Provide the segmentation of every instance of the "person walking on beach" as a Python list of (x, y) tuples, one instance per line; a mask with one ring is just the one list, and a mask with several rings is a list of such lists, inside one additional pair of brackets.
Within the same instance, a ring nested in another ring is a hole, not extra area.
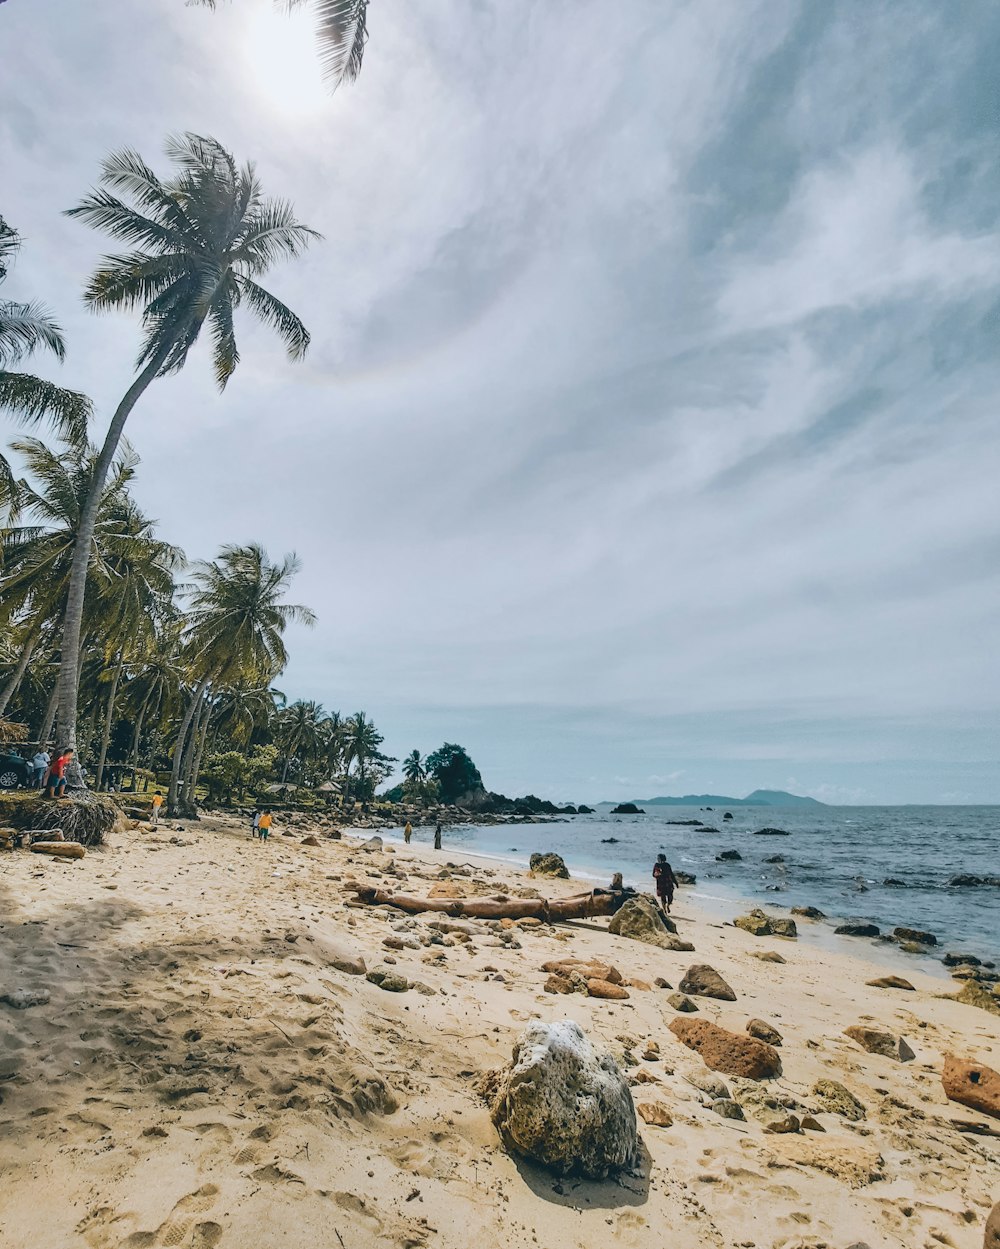
[(45, 776), (50, 764), (51, 760), (49, 753), (41, 745), (32, 760), (33, 776), (33, 787), (37, 789), (41, 789), (45, 780)]
[(406, 845), (410, 844), (412, 835), (412, 825), (408, 819), (404, 828), (404, 841)]
[(261, 812), (256, 810), (253, 817), (251, 827), (251, 832), (252, 838), (257, 838), (259, 835), (259, 828), (261, 816)]
[(153, 828), (157, 828), (160, 811), (163, 804), (163, 799), (161, 791), (156, 791), (152, 799), (150, 818), (150, 823)]
[(434, 836), (434, 849), (439, 851), (442, 847), (442, 828), (441, 823), (439, 820), (436, 825)]
[(271, 812), (265, 812), (259, 816), (258, 827), (259, 835), (262, 841), (267, 841), (272, 821)]
[(656, 882), (657, 899), (661, 909), (666, 913), (670, 912), (674, 892), (677, 882), (671, 867), (666, 858), (665, 854), (659, 853), (653, 868), (652, 874)]
[(74, 751), (70, 748), (63, 748), (58, 751), (54, 760), (50, 763), (47, 775), (45, 797), (58, 797), (64, 796), (66, 785), (65, 769), (73, 757)]

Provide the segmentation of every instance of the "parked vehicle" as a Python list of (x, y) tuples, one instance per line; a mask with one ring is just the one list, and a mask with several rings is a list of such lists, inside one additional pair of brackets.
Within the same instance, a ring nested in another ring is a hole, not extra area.
[(11, 790), (21, 787), (26, 787), (30, 784), (33, 774), (31, 764), (17, 753), (9, 749), (0, 747), (0, 789)]

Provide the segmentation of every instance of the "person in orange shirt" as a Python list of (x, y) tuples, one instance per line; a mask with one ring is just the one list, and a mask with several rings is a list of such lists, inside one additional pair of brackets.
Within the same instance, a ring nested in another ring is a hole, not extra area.
[(262, 841), (267, 840), (272, 822), (272, 815), (268, 812), (264, 812), (260, 818), (258, 826), (259, 835)]
[(157, 827), (160, 810), (163, 804), (163, 798), (160, 791), (156, 791), (153, 797), (151, 807), (150, 822), (153, 827)]

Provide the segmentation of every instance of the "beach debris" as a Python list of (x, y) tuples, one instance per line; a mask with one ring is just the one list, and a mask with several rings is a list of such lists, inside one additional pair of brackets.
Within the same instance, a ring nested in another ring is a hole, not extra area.
[(707, 1066), (730, 1075), (757, 1080), (778, 1075), (781, 1071), (780, 1057), (773, 1047), (754, 1038), (732, 1033), (704, 1019), (698, 1020), (679, 1018), (672, 1021), (669, 1027), (682, 1043), (699, 1054)]
[(351, 881), (345, 883), (345, 888), (354, 893), (360, 904), (372, 906), (389, 906), (410, 914), (437, 912), (453, 918), (520, 919), (534, 917), (546, 923), (614, 914), (633, 894), (631, 890), (615, 891), (597, 888), (586, 893), (552, 899), (530, 896), (514, 898), (504, 895), (487, 898), (420, 897), (391, 891), (383, 888)]
[(788, 836), (791, 834), (787, 831), (776, 827), (768, 826), (760, 829), (754, 830), (754, 835), (763, 836)]
[(746, 1030), (749, 1035), (776, 1047), (781, 1047), (783, 1038), (777, 1029), (760, 1019), (753, 1018), (746, 1024)]
[(529, 863), (531, 874), (555, 877), (565, 879), (569, 879), (569, 872), (564, 861), (561, 856), (555, 853), (535, 853), (530, 856)]
[(865, 982), (870, 987), (875, 987), (887, 989), (897, 989), (907, 991), (915, 991), (915, 987), (909, 981), (902, 977), (895, 975), (882, 976)]
[(816, 1100), (820, 1110), (834, 1113), (851, 1122), (863, 1121), (867, 1116), (866, 1106), (842, 1084), (836, 1081), (824, 1078), (817, 1081), (812, 1090), (812, 1095)]
[(22, 1010), (46, 1004), (50, 1001), (50, 993), (47, 989), (19, 987), (0, 996), (0, 1001), (17, 1010)]
[(909, 1062), (916, 1056), (905, 1040), (887, 1032), (860, 1024), (847, 1027), (843, 1033), (868, 1052), (890, 1058), (900, 1062)]
[(596, 998), (614, 1000), (628, 999), (630, 995), (626, 989), (620, 984), (614, 984), (602, 979), (592, 978), (587, 981), (586, 985), (588, 995)]
[(634, 1165), (639, 1150), (635, 1106), (622, 1068), (608, 1050), (596, 1047), (575, 1022), (564, 1020), (548, 1024), (538, 1021), (529, 1024), (514, 1046), (512, 1064), (486, 1076), (478, 1086), (490, 1107), (491, 1117), (507, 1150), (530, 1158), (562, 1175), (577, 1173), (597, 1180)]
[(797, 916), (814, 920), (818, 920), (825, 919), (827, 915), (818, 908), (810, 905), (808, 906), (799, 906), (791, 908), (791, 913)]
[(745, 1121), (746, 1116), (740, 1104), (729, 1096), (713, 1100), (710, 1104), (710, 1109), (722, 1118), (738, 1121)]
[(697, 1012), (699, 1008), (695, 1002), (685, 994), (679, 992), (675, 992), (670, 994), (667, 1000), (670, 1005), (678, 1012), (688, 1013)]
[(839, 935), (846, 935), (858, 937), (875, 938), (880, 936), (880, 930), (875, 924), (863, 922), (849, 922), (837, 926), (834, 931)]
[(77, 859), (82, 858), (87, 854), (84, 846), (76, 842), (56, 841), (39, 841), (31, 844), (30, 848), (33, 853), (44, 854), (55, 857)]
[(764, 950), (766, 951), (750, 951), (751, 955), (761, 961), (777, 964), (786, 964), (786, 959), (776, 951)]
[(678, 988), (683, 993), (715, 998), (720, 1000), (736, 1001), (736, 995), (734, 991), (716, 970), (707, 964), (697, 964), (689, 967)]
[(764, 1124), (763, 1129), (764, 1133), (779, 1134), (795, 1133), (800, 1131), (802, 1125), (800, 1119), (794, 1114), (789, 1114), (779, 1119), (772, 1120)]
[(1000, 1201), (994, 1207), (986, 1222), (984, 1242), (984, 1249), (1000, 1249)]
[(900, 942), (904, 941), (929, 946), (935, 946), (938, 938), (930, 932), (903, 926), (898, 926), (893, 929), (893, 937)]
[(665, 1127), (673, 1126), (673, 1118), (666, 1106), (661, 1103), (647, 1103), (638, 1103), (636, 1110), (645, 1123), (652, 1126)]
[(385, 966), (378, 966), (367, 972), (366, 979), (380, 988), (388, 992), (406, 992), (410, 987), (409, 982), (405, 976)]
[(991, 1117), (1000, 1118), (1000, 1073), (981, 1063), (947, 1054), (944, 1060), (942, 1083), (947, 1098)]
[(738, 850), (732, 849), (723, 851), (716, 856), (716, 861), (742, 861), (742, 856)]
[(641, 894), (630, 898), (614, 915), (609, 925), (609, 933), (677, 952), (689, 952), (694, 950), (694, 945), (676, 936), (676, 923), (668, 916), (664, 915), (656, 903), (649, 895)]
[(970, 1005), (994, 1014), (1000, 1015), (1000, 998), (988, 991), (976, 981), (971, 980), (965, 982), (961, 991), (954, 997), (955, 1001)]

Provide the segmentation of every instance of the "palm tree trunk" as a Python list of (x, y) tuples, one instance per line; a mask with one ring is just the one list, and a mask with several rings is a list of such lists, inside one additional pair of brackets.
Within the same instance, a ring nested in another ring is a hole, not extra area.
[(173, 754), (172, 766), (167, 805), (167, 816), (173, 816), (177, 814), (180, 778), (184, 749), (193, 716), (209, 682), (209, 677), (203, 677), (192, 695), (178, 731), (178, 735)]
[(117, 664), (115, 668), (108, 701), (96, 774), (95, 787), (98, 792), (102, 791), (104, 769), (112, 730), (115, 702), (119, 683), (124, 664), (123, 651), (119, 651)]
[(129, 758), (130, 765), (134, 773), (137, 766), (142, 727), (146, 712), (154, 690), (150, 688), (140, 706), (135, 723)]
[(78, 523), (61, 640), (61, 661), (58, 679), (58, 724), (60, 741), (65, 746), (76, 748), (81, 633), (91, 550), (99, 507), (107, 477), (119, 444), (126, 421), (136, 403), (156, 376), (168, 356), (170, 348), (169, 343), (146, 365), (126, 392), (117, 409), (108, 430), (94, 470), (94, 477)]
[(191, 807), (195, 806), (196, 789), (206, 745), (209, 727), (212, 719), (212, 706), (209, 702), (201, 728), (198, 747), (188, 787), (188, 801)]
[(36, 630), (29, 637), (22, 649), (17, 665), (0, 692), (0, 715), (4, 712), (10, 699), (16, 691), (26, 671), (32, 655), (39, 641), (40, 635)]
[(190, 780), (197, 748), (198, 738), (207, 700), (203, 698), (198, 705), (190, 727), (187, 744), (183, 758), (181, 772), (179, 805), (182, 810), (190, 810)]
[(39, 735), (39, 740), (43, 748), (51, 739), (57, 708), (58, 690), (58, 680), (56, 680), (51, 691)]

